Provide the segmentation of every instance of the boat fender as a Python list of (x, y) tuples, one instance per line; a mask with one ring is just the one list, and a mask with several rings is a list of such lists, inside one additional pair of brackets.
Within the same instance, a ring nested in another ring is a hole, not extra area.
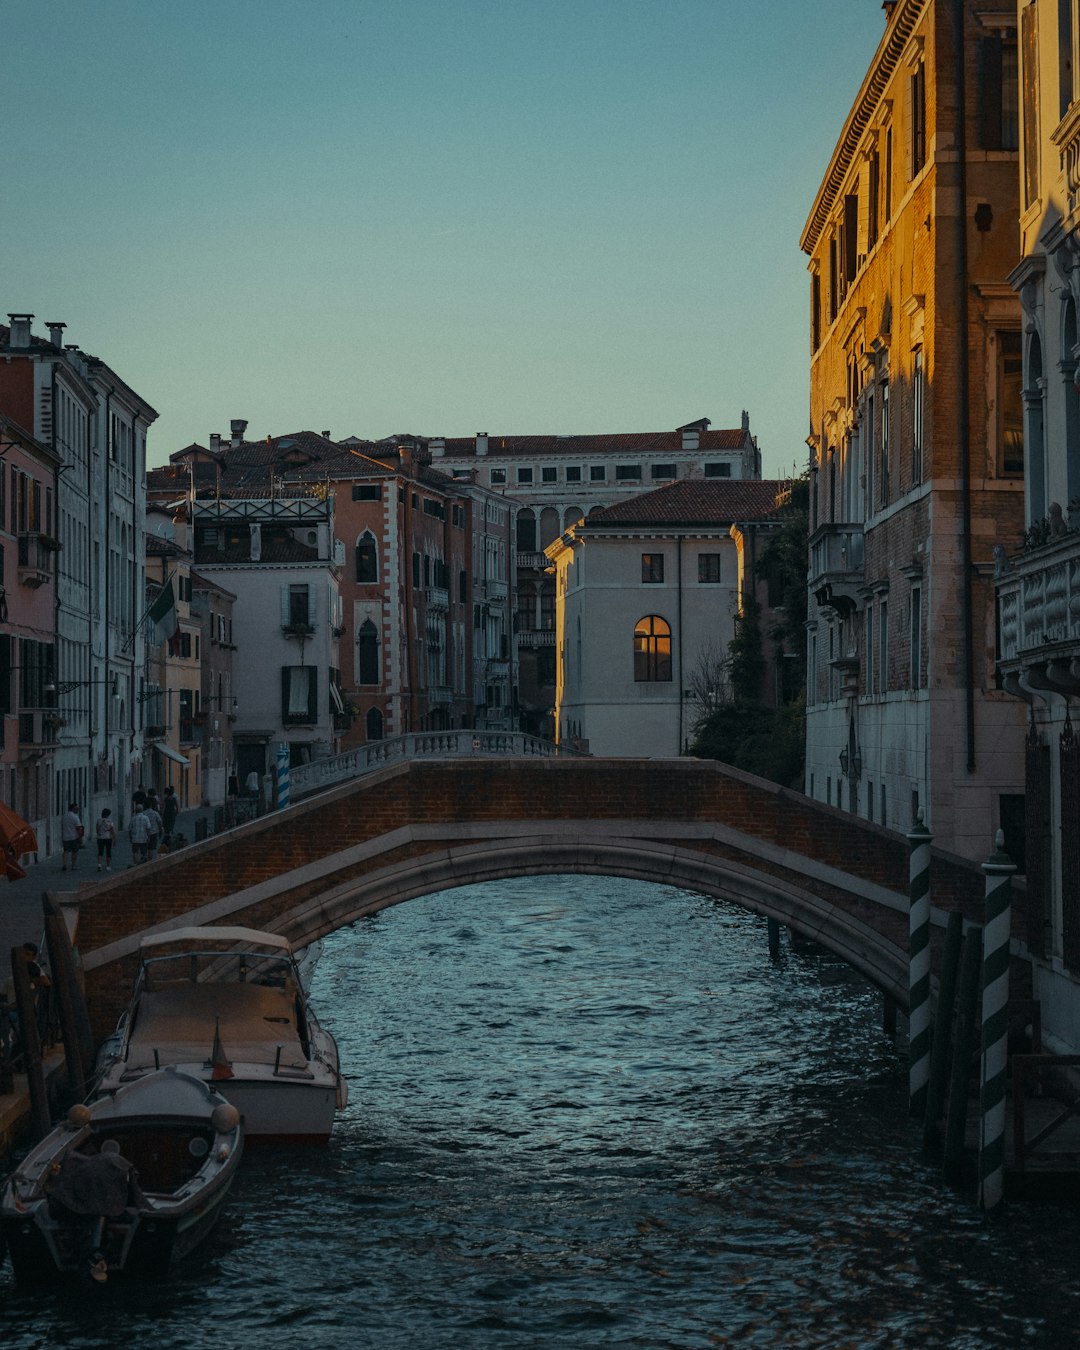
[(74, 1130), (78, 1130), (90, 1123), (92, 1117), (89, 1108), (83, 1104), (74, 1104), (67, 1113), (67, 1126)]
[(220, 1134), (230, 1133), (234, 1131), (240, 1122), (240, 1114), (236, 1107), (228, 1103), (223, 1103), (214, 1108), (211, 1118), (211, 1123), (214, 1129)]

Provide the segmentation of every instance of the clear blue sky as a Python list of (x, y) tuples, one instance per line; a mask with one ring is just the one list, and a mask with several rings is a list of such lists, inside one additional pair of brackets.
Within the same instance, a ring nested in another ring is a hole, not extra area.
[(830, 153), (885, 24), (876, 0), (197, 0), (0, 0), (5, 66), (0, 228), (0, 309), (68, 323), (67, 339), (102, 357), (161, 413), (150, 434), (150, 462), (247, 417), (250, 436), (329, 428), (333, 435), (582, 433), (665, 429), (702, 416), (732, 427), (747, 407), (771, 476), (805, 460), (808, 376), (808, 278), (797, 242)]

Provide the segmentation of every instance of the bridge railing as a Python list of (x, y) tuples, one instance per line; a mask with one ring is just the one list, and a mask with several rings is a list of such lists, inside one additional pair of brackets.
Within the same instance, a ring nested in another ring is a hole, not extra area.
[(340, 754), (292, 768), (290, 772), (290, 792), (293, 800), (390, 764), (406, 760), (447, 756), (490, 757), (582, 757), (581, 752), (570, 750), (547, 740), (519, 732), (462, 729), (411, 733), (355, 747)]

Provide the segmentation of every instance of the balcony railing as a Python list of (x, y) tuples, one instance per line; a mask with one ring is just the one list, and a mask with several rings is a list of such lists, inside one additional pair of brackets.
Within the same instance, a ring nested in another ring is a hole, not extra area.
[(507, 581), (488, 579), (485, 583), (485, 590), (487, 599), (492, 600), (502, 600), (506, 599), (509, 593), (509, 586)]
[(516, 555), (516, 565), (518, 569), (531, 569), (544, 570), (552, 565), (545, 553), (536, 551), (518, 551)]
[(864, 583), (864, 540), (862, 523), (830, 523), (819, 527), (810, 538), (810, 586), (820, 606), (856, 608), (858, 601), (858, 591)]
[(1063, 679), (1071, 688), (1072, 676), (1066, 673), (1069, 665), (1080, 661), (1080, 534), (1071, 533), (1021, 557), (998, 572), (997, 583), (999, 661), (1017, 675), (1027, 668), (1041, 667), (1036, 683), (1049, 679), (1051, 689)]
[(428, 608), (435, 610), (448, 610), (449, 598), (447, 589), (443, 587), (429, 586), (424, 589)]
[(60, 547), (59, 542), (52, 537), (41, 533), (21, 533), (18, 538), (18, 578), (20, 583), (34, 587), (42, 586), (53, 577), (55, 570), (55, 553)]
[(554, 630), (522, 630), (517, 633), (517, 643), (520, 648), (552, 647), (556, 645), (556, 635)]

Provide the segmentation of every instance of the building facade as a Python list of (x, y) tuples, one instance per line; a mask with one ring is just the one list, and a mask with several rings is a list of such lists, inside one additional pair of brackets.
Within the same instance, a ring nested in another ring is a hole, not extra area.
[(1074, 1052), (1080, 1044), (1080, 747), (1071, 715), (1071, 701), (1080, 695), (1080, 395), (1078, 389), (1080, 266), (1080, 37), (1076, 5), (1021, 0), (1017, 8), (1021, 65), (1019, 215), (1022, 259), (1010, 277), (1023, 311), (1016, 360), (1022, 364), (1022, 413), (1013, 426), (1012, 456), (1025, 478), (1025, 548), (999, 552), (997, 586), (1002, 680), (1028, 721), (1013, 733), (1013, 746), (1025, 750), (1026, 836), (1013, 853), (1026, 875), (1028, 921), (1025, 944), (1032, 959), (1034, 991), (1041, 1005), (1044, 1039), (1053, 1050)]
[(985, 858), (1000, 825), (1012, 836), (1022, 833), (1023, 765), (1015, 740), (1020, 714), (997, 681), (993, 562), (995, 548), (1014, 546), (1022, 530), (1023, 465), (1016, 459), (1021, 313), (1007, 279), (1018, 259), (1016, 14), (1014, 4), (902, 0), (885, 6), (885, 31), (831, 157), (802, 235), (811, 278), (811, 475), (806, 790), (810, 795), (902, 831), (922, 812), (939, 845), (970, 857)]
[(64, 323), (50, 323), (48, 340), (32, 335), (32, 314), (11, 314), (9, 327), (0, 327), (0, 409), (50, 449), (58, 461), (53, 484), (42, 500), (38, 522), (53, 514), (55, 534), (27, 529), (22, 547), (47, 552), (54, 539), (56, 603), (52, 637), (53, 675), (45, 692), (58, 729), (54, 745), (45, 748), (48, 810), (37, 836), (46, 853), (59, 850), (59, 821), (69, 802), (75, 802), (90, 821), (107, 805), (122, 822), (141, 761), (138, 692), (144, 661), (140, 620), (144, 595), (145, 456), (147, 432), (157, 413), (102, 360), (64, 342)]
[(746, 599), (767, 589), (753, 580), (753, 562), (760, 534), (767, 533), (784, 485), (775, 482), (682, 480), (593, 513), (569, 528), (545, 550), (556, 576), (556, 726), (558, 743), (599, 755), (662, 757), (683, 754), (723, 675), (728, 649)]
[(562, 436), (507, 436), (479, 433), (473, 438), (431, 437), (427, 443), (434, 465), (451, 476), (503, 494), (511, 504), (514, 551), (513, 584), (516, 602), (512, 651), (514, 715), (521, 730), (554, 738), (557, 667), (555, 578), (544, 550), (568, 528), (594, 511), (676, 480), (760, 479), (762, 457), (745, 411), (739, 428), (713, 431), (705, 418), (668, 432)]

